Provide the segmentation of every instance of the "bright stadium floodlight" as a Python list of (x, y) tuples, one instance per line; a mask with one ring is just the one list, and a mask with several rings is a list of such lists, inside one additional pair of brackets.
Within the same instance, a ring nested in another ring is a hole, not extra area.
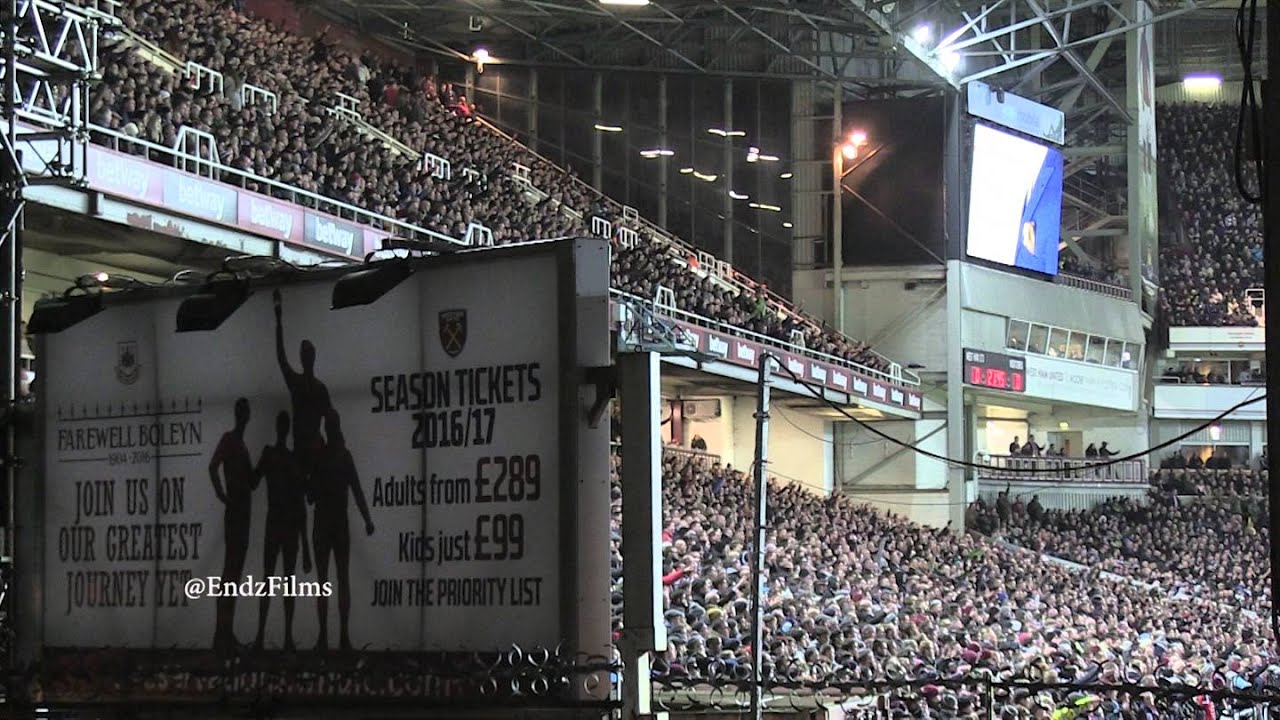
[(939, 61), (943, 69), (949, 73), (954, 73), (958, 68), (961, 62), (961, 57), (959, 53), (953, 50), (945, 50), (939, 56)]
[(1197, 91), (1201, 92), (1210, 91), (1214, 91), (1220, 88), (1222, 84), (1222, 80), (1219, 76), (1204, 74), (1194, 74), (1184, 77), (1183, 82), (1184, 89), (1191, 91)]
[(72, 294), (73, 288), (59, 297), (41, 299), (36, 301), (27, 326), (27, 332), (32, 335), (57, 333), (67, 329), (95, 315), (103, 310), (102, 296), (98, 293), (88, 293)]
[(916, 26), (912, 33), (912, 37), (918, 44), (923, 45), (927, 44), (931, 38), (932, 34), (932, 28), (927, 24), (922, 23), (922, 24)]
[(110, 275), (105, 272), (99, 272), (94, 275), (95, 280), (103, 284), (107, 283), (110, 279)]
[(485, 64), (491, 61), (491, 57), (489, 51), (485, 48), (482, 47), (475, 50), (472, 55), (472, 59), (476, 64), (478, 72), (483, 73)]
[(239, 278), (210, 281), (196, 293), (183, 300), (177, 311), (177, 332), (208, 331), (215, 330), (243, 304), (249, 295), (248, 283)]
[(783, 227), (789, 229), (793, 228), (793, 223), (787, 221), (782, 223)]
[(784, 172), (779, 175), (780, 179), (784, 179), (785, 180), (790, 179), (794, 176), (792, 172)]

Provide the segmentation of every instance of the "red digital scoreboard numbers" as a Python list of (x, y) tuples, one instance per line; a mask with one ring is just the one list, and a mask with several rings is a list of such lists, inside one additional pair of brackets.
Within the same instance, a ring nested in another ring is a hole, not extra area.
[(1025, 362), (1023, 358), (998, 353), (969, 349), (963, 349), (963, 369), (965, 383), (974, 386), (1012, 392), (1025, 392)]

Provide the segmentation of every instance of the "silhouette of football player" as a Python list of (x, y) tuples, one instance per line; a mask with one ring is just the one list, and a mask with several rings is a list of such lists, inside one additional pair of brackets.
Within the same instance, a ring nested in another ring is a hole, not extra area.
[[(278, 414), (276, 422), (276, 443), (265, 447), (255, 469), (255, 477), (258, 482), (265, 477), (267, 488), (267, 510), (264, 541), (263, 574), (268, 578), (274, 575), (277, 557), (283, 554), (283, 574), (293, 576), (299, 547), (302, 551), (302, 569), (305, 574), (311, 572), (311, 557), (306, 535), (307, 521), (304, 480), (296, 459), (287, 444), (291, 420), (288, 412), (283, 411)], [(294, 597), (287, 595), (283, 599), (285, 623), (284, 650), (295, 650), (293, 635)], [(256, 649), (261, 650), (264, 645), (264, 637), (271, 597), (265, 594), (260, 600), (258, 629), (255, 644)]]
[[(319, 456), (309, 488), (310, 498), (315, 504), (313, 524), (314, 555), (318, 580), (322, 583), (327, 582), (331, 555), (335, 565), (340, 627), (340, 649), (351, 650), (348, 628), (351, 599), (349, 578), (350, 534), (348, 519), (348, 492), (352, 494), (365, 523), (365, 534), (372, 535), (374, 528), (355, 464), (343, 437), (337, 412), (331, 409), (325, 415), (325, 434), (327, 442)], [(317, 597), (320, 633), (316, 648), (321, 651), (328, 648), (328, 597)]]
[[(224, 584), (241, 582), (249, 541), (252, 492), (257, 484), (250, 455), (244, 441), (244, 433), (250, 418), (249, 401), (244, 397), (237, 399), (234, 407), (235, 427), (221, 437), (209, 464), (209, 470), (216, 496), (224, 505), (225, 542), (224, 567), (221, 578)], [(235, 597), (220, 596), (217, 600), (214, 650), (227, 651), (237, 646), (234, 630)]]
[(327, 388), (314, 374), (316, 354), (314, 345), (308, 340), (302, 340), (300, 346), (300, 357), (302, 372), (295, 371), (290, 364), (285, 348), (282, 321), (282, 299), (279, 290), (274, 290), (273, 296), (276, 325), (276, 348), (278, 361), (291, 397), (293, 423), (294, 451), (300, 465), (304, 478), (309, 478), (314, 468), (317, 455), (324, 445), (320, 433), (322, 420), (331, 408), (330, 396)]

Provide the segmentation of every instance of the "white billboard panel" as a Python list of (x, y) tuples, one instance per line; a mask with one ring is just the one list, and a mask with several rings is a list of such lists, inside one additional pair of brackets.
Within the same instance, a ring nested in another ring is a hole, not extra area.
[(1074, 361), (1062, 360), (1028, 353), (1025, 357), (1026, 371), (1026, 396), (1041, 398), (1062, 402), (1116, 409), (1132, 412), (1137, 409), (1137, 388), (1138, 374), (1133, 371)]
[[(577, 463), (562, 448), (604, 449), (606, 444), (563, 439), (580, 426), (564, 409), (579, 396), (577, 386), (561, 387), (586, 332), (607, 349), (607, 326), (578, 328), (576, 345), (561, 319), (576, 316), (574, 277), (564, 274), (566, 253), (536, 249), (426, 266), (372, 305), (330, 311), (332, 281), (306, 282), (259, 288), (216, 332), (174, 332), (179, 297), (119, 304), (44, 341), (38, 393), (45, 409), (43, 647), (221, 649), (252, 646), (437, 652), (549, 647), (588, 629), (565, 627), (575, 608), (608, 599), (575, 598), (572, 561), (578, 542), (564, 516), (575, 507)], [(270, 599), (207, 597), (223, 582), (277, 583)], [(203, 583), (205, 596), (189, 597), (192, 582)]]

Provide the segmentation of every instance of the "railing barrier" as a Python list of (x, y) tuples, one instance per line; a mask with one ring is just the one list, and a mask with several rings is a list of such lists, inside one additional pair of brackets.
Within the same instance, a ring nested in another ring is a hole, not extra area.
[(660, 285), (656, 289), (654, 301), (656, 306), (665, 310), (676, 311), (676, 300), (673, 289)]
[(221, 165), (216, 140), (211, 133), (184, 125), (179, 130), (173, 149), (179, 155), (178, 169), (205, 177), (216, 178), (218, 169)]
[(985, 479), (1060, 482), (1143, 483), (1148, 482), (1145, 464), (1140, 459), (1108, 464), (1106, 459), (1009, 455), (992, 455), (984, 453), (976, 453), (974, 462), (983, 467), (976, 470), (978, 478)]
[(214, 94), (222, 94), (224, 90), (224, 77), (221, 72), (193, 61), (187, 61), (185, 68), (185, 74), (188, 80), (192, 82), (192, 89), (199, 90)]
[(260, 106), (266, 106), (266, 114), (273, 115), (278, 112), (278, 97), (276, 93), (261, 87), (248, 83), (242, 83), (240, 90), (240, 99), (243, 107)]
[(474, 221), (468, 224), (464, 238), (464, 243), (473, 247), (490, 247), (495, 244), (494, 237), (492, 230), (480, 223)]
[(626, 227), (619, 227), (617, 234), (618, 241), (620, 246), (625, 249), (631, 249), (637, 246), (639, 242), (639, 235), (636, 231)]
[(427, 173), (436, 178), (446, 180), (450, 180), (452, 176), (452, 169), (451, 162), (442, 157), (432, 153), (424, 152), (420, 164), (420, 170)]
[(608, 238), (612, 237), (612, 224), (605, 218), (598, 216), (592, 216), (591, 221), (591, 233), (597, 237)]

